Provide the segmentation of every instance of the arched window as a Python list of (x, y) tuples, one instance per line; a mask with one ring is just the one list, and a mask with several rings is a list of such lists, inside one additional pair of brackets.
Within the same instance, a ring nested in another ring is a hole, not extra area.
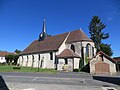
[(87, 57), (90, 57), (90, 46), (92, 45), (88, 44), (86, 46), (86, 53)]
[(92, 47), (92, 54), (94, 58), (94, 47)]
[(75, 47), (72, 43), (71, 48), (75, 53)]

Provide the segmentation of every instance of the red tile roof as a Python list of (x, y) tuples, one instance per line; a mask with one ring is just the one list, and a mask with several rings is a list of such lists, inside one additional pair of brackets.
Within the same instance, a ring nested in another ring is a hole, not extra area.
[[(100, 54), (101, 55), (102, 55), (109, 60), (115, 63), (116, 63), (115, 59), (112, 58), (103, 52), (101, 51), (99, 52), (98, 52), (94, 58), (97, 57), (96, 56)], [(91, 61), (93, 58), (91, 59), (89, 60)]]
[(56, 56), (59, 58), (79, 58), (81, 57), (72, 50), (70, 49), (66, 49), (64, 50), (58, 55)]
[(67, 40), (66, 43), (71, 43), (81, 41), (90, 41), (91, 43), (92, 40), (88, 38), (84, 32), (80, 30), (76, 30), (69, 33), (71, 34), (69, 35)]
[(1, 50), (0, 55), (1, 57), (5, 57), (5, 56), (10, 54), (14, 54), (16, 53), (8, 52), (3, 52), (5, 51), (2, 52)]
[(31, 43), (24, 51), (19, 54), (22, 55), (20, 54), (25, 54), (36, 53), (44, 52), (48, 51), (46, 52), (50, 51), (54, 51), (58, 50), (58, 49), (61, 45), (65, 39), (67, 37), (68, 33), (63, 33), (65, 34), (60, 34), (55, 36), (47, 37), (45, 40), (41, 41), (36, 40)]
[(71, 32), (70, 31), (70, 35), (69, 33), (60, 34), (55, 36), (47, 37), (45, 40), (41, 41), (36, 40), (31, 43), (25, 50), (20, 53), (20, 55), (25, 54), (39, 53), (44, 52), (53, 51), (57, 51), (63, 42), (66, 38), (68, 35), (67, 41), (66, 39), (66, 43), (71, 43), (79, 41), (93, 41), (87, 37), (81, 30), (76, 30)]
[(120, 57), (115, 57), (113, 58), (116, 62), (120, 62)]

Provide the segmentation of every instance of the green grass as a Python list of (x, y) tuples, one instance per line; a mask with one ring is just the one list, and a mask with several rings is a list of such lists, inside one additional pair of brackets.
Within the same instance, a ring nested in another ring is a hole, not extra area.
[(39, 72), (38, 69), (38, 68), (24, 67), (20, 67), (20, 71), (19, 69), (14, 69), (12, 68), (16, 66), (0, 66), (0, 72), (36, 72), (37, 73), (41, 72), (46, 73), (53, 74), (57, 73), (57, 71), (53, 69), (45, 69), (39, 68)]

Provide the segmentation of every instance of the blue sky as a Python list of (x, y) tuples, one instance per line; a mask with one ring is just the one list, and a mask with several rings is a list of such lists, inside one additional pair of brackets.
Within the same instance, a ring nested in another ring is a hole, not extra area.
[(44, 16), (46, 19), (47, 33), (53, 35), (54, 35), (82, 28), (82, 29), (89, 37), (89, 31), (88, 26), (90, 21), (92, 17), (96, 15), (100, 17), (102, 21), (102, 22), (106, 24), (106, 28), (103, 30), (105, 33), (109, 32), (110, 36), (110, 38), (106, 40), (102, 41), (105, 43), (111, 44), (111, 48), (112, 48), (114, 53), (113, 56), (120, 56), (120, 1), (118, 0), (0, 0), (0, 46), (0, 50), (12, 52), (16, 49), (23, 50), (34, 40), (38, 39), (38, 38), (40, 31), (41, 33)]

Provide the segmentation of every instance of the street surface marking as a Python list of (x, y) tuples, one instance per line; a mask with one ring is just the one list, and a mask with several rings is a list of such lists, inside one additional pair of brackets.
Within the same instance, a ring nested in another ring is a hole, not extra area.
[(102, 87), (103, 90), (118, 90), (116, 88), (112, 87)]
[(33, 88), (28, 88), (26, 89), (22, 89), (25, 90), (36, 90)]
[(40, 77), (36, 77), (31, 81), (34, 81)]

